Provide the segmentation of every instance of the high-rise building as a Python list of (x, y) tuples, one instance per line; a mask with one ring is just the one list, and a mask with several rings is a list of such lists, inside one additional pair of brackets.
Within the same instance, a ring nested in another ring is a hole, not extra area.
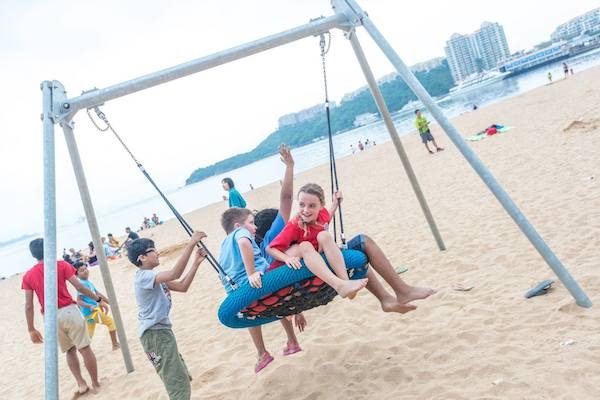
[(474, 44), (469, 35), (453, 34), (445, 47), (445, 51), (452, 76), (455, 82), (459, 82), (468, 76), (479, 71), (476, 54), (473, 44)]
[(585, 32), (588, 32), (600, 30), (600, 8), (596, 8), (572, 19), (563, 24), (559, 25), (551, 35), (551, 39), (556, 42), (557, 41), (566, 40), (577, 36)]
[(472, 34), (473, 39), (475, 42), (475, 48), (482, 63), (482, 68), (485, 70), (490, 70), (496, 67), (499, 62), (509, 57), (510, 54), (505, 34), (502, 26), (497, 23), (484, 22), (481, 26), (481, 28)]
[(484, 22), (479, 30), (467, 35), (453, 34), (447, 43), (445, 49), (451, 73), (455, 82), (459, 82), (468, 76), (486, 70), (490, 70), (495, 68), (499, 62), (507, 58), (510, 54), (505, 34), (501, 25), (497, 23)]

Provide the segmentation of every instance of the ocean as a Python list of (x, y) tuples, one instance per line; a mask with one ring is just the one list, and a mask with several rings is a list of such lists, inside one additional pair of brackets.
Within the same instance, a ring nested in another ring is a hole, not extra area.
[[(277, 154), (238, 169), (186, 186), (164, 193), (181, 214), (222, 200), (221, 179), (226, 176), (232, 177), (241, 192), (247, 192), (251, 183), (255, 188), (280, 180), (284, 170)], [(445, 112), (447, 116), (452, 117), (471, 110), (474, 104), (481, 107), (515, 96), (546, 84), (547, 80), (546, 74), (551, 71), (556, 81), (563, 76), (561, 61), (487, 86), (462, 93), (458, 92), (438, 100), (438, 104)], [(173, 215), (157, 194), (156, 196), (145, 199), (139, 199), (134, 203), (108, 210), (97, 209), (97, 214), (100, 230), (103, 235), (110, 232), (117, 236), (124, 236), (124, 228), (129, 225), (134, 231), (145, 217), (157, 213), (161, 219), (170, 219)], [(381, 121), (334, 136), (334, 149), (337, 158), (351, 155), (351, 143), (355, 148), (360, 139), (363, 143), (368, 138), (370, 142), (383, 143), (391, 140), (382, 121)], [(0, 246), (0, 277), (7, 277), (23, 271), (35, 263), (28, 250), (28, 242), (38, 234), (25, 237), (12, 243)], [(293, 150), (296, 173), (327, 163), (329, 159), (327, 138), (324, 138)], [(63, 248), (85, 248), (91, 239), (85, 218), (82, 216), (75, 222), (57, 227), (57, 248), (61, 257)], [(414, 109), (420, 106), (415, 102), (392, 114), (396, 127), (401, 136), (413, 132)], [(600, 64), (600, 49), (565, 60), (576, 73)], [(16, 238), (31, 232), (18, 232)], [(444, 133), (438, 132), (438, 137)]]

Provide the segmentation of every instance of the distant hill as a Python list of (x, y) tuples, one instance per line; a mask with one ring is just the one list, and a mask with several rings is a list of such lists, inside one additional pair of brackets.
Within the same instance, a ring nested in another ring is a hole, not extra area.
[[(291, 125), (281, 127), (272, 133), (255, 148), (249, 152), (236, 155), (220, 161), (212, 165), (196, 169), (186, 181), (187, 185), (203, 180), (211, 176), (233, 170), (277, 153), (278, 145), (284, 142), (292, 147), (298, 147), (310, 143), (315, 139), (327, 135), (326, 119), (325, 112), (320, 116)], [(339, 106), (331, 109), (332, 131), (338, 134), (353, 129), (353, 123), (357, 115), (368, 113), (378, 113), (377, 108), (369, 90), (364, 90), (348, 101), (342, 101)], [(428, 71), (416, 72), (416, 77), (432, 96), (440, 96), (448, 93), (450, 88), (454, 85), (447, 62), (443, 61), (441, 65)], [(380, 88), (389, 110), (393, 112), (398, 110), (411, 101), (416, 100), (416, 97), (399, 76), (395, 79), (381, 84)]]

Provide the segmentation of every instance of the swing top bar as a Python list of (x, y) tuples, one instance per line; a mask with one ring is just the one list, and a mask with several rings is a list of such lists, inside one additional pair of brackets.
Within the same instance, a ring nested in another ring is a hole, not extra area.
[(321, 34), (335, 28), (346, 30), (352, 26), (345, 14), (339, 13), (332, 16), (318, 18), (306, 24), (241, 45), (184, 63), (101, 89), (95, 89), (84, 93), (80, 96), (65, 100), (55, 112), (59, 120), (70, 119), (77, 111), (100, 105), (104, 102), (155, 86), (233, 61), (273, 48), (307, 37)]

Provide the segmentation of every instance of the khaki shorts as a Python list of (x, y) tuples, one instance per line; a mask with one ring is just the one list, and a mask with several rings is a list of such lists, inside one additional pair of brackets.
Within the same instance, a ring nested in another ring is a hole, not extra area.
[(86, 325), (86, 323), (76, 305), (74, 304), (57, 309), (58, 340), (61, 350), (64, 354), (74, 346), (79, 350), (90, 345), (90, 337)]

